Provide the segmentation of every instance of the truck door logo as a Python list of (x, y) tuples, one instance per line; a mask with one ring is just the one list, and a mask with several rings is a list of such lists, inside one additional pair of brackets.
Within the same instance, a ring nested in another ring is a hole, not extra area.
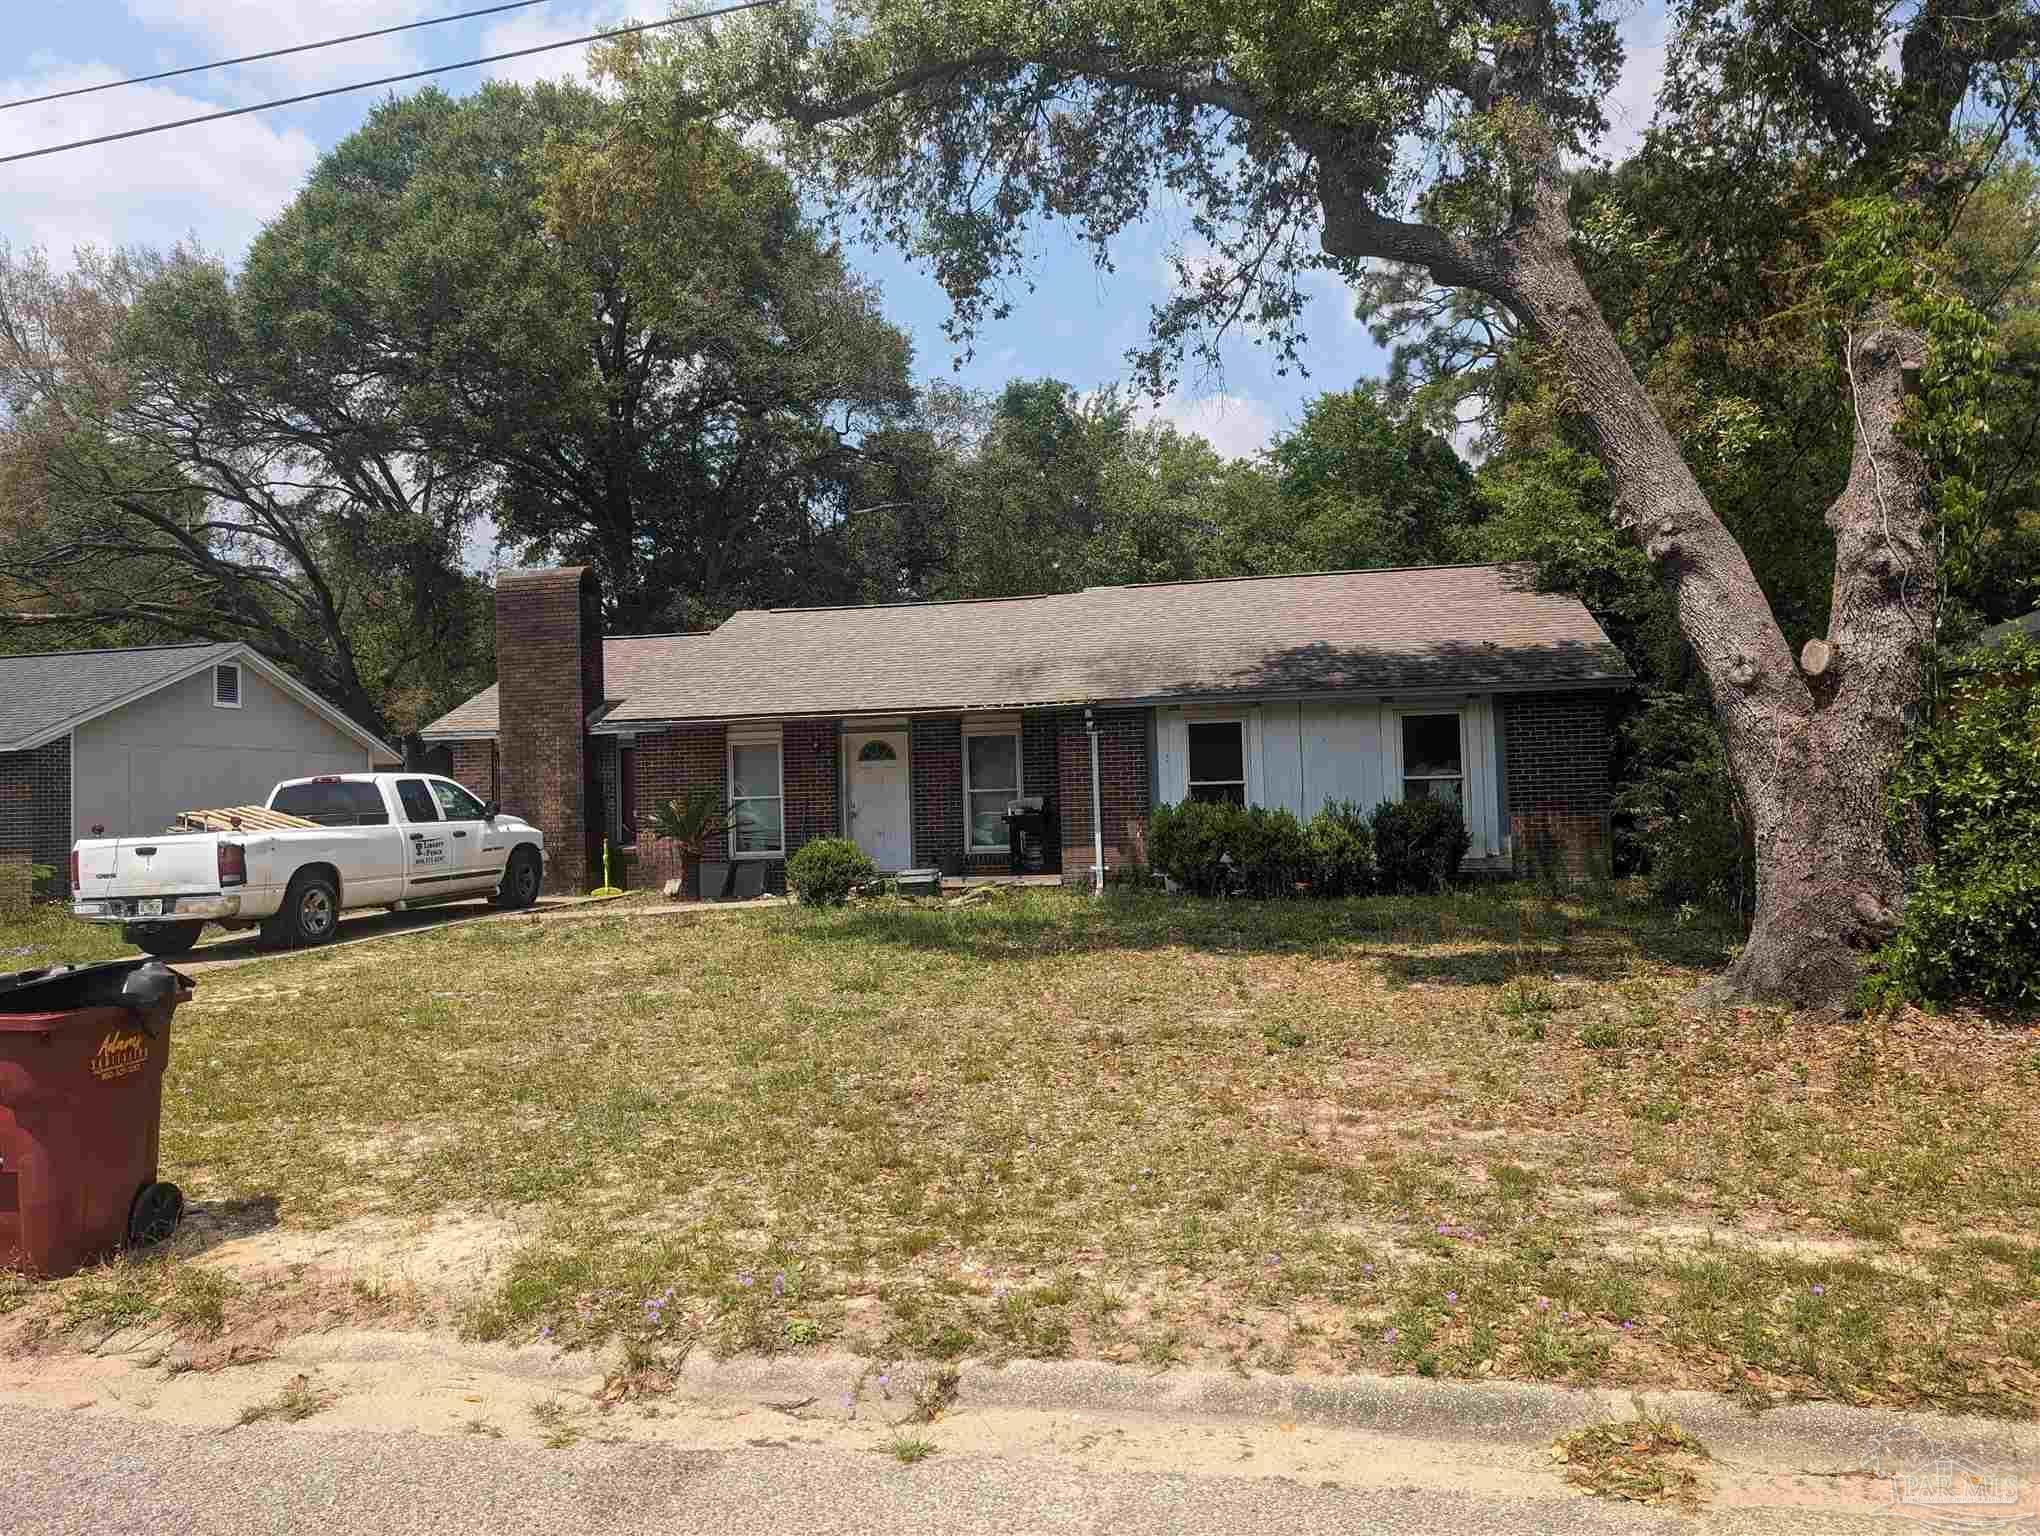
[(444, 865), (447, 861), (447, 840), (443, 837), (426, 837), (412, 843), (416, 857), (415, 863), (421, 866)]
[(143, 1034), (117, 1031), (104, 1036), (89, 1065), (93, 1075), (104, 1082), (139, 1072), (148, 1060), (148, 1042)]

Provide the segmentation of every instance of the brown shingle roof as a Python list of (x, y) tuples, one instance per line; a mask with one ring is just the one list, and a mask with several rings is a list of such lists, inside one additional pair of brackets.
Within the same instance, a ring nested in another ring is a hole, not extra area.
[[(946, 711), (1253, 694), (1607, 684), (1631, 677), (1619, 653), (1577, 599), (1536, 591), (1523, 567), (1488, 565), (1412, 568), (1090, 589), (1076, 593), (971, 602), (740, 612), (708, 637), (687, 637), (684, 656), (647, 649), (633, 658), (626, 678), (608, 644), (606, 729), (692, 719)], [(479, 698), (427, 729), (429, 736), (482, 709)], [(486, 711), (493, 729), (493, 690)]]
[[(686, 674), (682, 656), (712, 638), (706, 633), (609, 637), (604, 640), (604, 680), (606, 697), (612, 703), (648, 686), (655, 676)], [(467, 736), (493, 736), (498, 730), (498, 691), (493, 684), (425, 727), (421, 734), (428, 739), (443, 739)]]

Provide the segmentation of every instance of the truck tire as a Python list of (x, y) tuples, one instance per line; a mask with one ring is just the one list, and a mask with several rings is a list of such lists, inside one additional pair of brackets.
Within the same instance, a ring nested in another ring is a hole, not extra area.
[(147, 954), (160, 957), (183, 955), (194, 947), (203, 927), (202, 923), (190, 922), (147, 927), (134, 930), (130, 939)]
[(542, 886), (543, 873), (542, 860), (536, 851), (527, 845), (514, 849), (506, 867), (504, 876), (492, 898), (496, 906), (508, 910), (528, 908), (536, 903)]
[(281, 907), (275, 918), (263, 924), (263, 937), (271, 943), (290, 948), (312, 947), (331, 941), (336, 934), (339, 909), (338, 891), (331, 879), (321, 874), (301, 872), (290, 881)]

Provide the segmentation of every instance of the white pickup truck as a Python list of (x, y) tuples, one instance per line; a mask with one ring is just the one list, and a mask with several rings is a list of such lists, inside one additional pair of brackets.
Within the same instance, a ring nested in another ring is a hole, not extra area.
[(80, 840), (71, 849), (69, 874), (75, 917), (122, 926), (125, 937), (153, 955), (175, 955), (190, 949), (207, 921), (232, 929), (260, 926), (265, 941), (286, 946), (314, 946), (334, 937), (340, 911), (374, 907), (398, 909), (485, 896), (504, 908), (527, 907), (537, 900), (543, 881), (543, 833), (452, 781), (422, 773), (332, 775), (287, 781), (274, 788), (266, 807), (317, 825)]

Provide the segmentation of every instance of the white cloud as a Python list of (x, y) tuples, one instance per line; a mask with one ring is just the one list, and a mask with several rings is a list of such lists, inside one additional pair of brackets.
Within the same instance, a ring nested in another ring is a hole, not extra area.
[(1242, 395), (1221, 393), (1195, 398), (1173, 396), (1158, 407), (1143, 408), (1141, 415), (1169, 422), (1182, 431), (1204, 437), (1220, 455), (1231, 459), (1251, 456), (1265, 447), (1278, 426), (1275, 417), (1264, 402)]
[[(5, 168), (7, 196), (0, 209), (0, 233), (18, 244), (43, 243), (60, 263), (78, 243), (169, 245), (195, 231), (206, 248), (237, 256), (261, 226), (294, 195), (317, 157), (317, 147), (306, 134), (254, 115), (19, 162)], [(0, 113), (0, 155), (203, 114), (227, 106), (163, 85), (108, 92)], [(0, 80), (0, 100), (37, 95), (120, 78), (122, 73), (100, 63)]]
[[(168, 67), (215, 58), (240, 56), (421, 20), (435, 13), (463, 8), (438, 0), (349, 0), (343, 7), (328, 0), (128, 0), (128, 15), (142, 25), (186, 34), (204, 47), (179, 49)], [(273, 93), (278, 88), (311, 89), (423, 67), (419, 47), (436, 29), (424, 30), (346, 44), (201, 75), (207, 90), (241, 101)]]

